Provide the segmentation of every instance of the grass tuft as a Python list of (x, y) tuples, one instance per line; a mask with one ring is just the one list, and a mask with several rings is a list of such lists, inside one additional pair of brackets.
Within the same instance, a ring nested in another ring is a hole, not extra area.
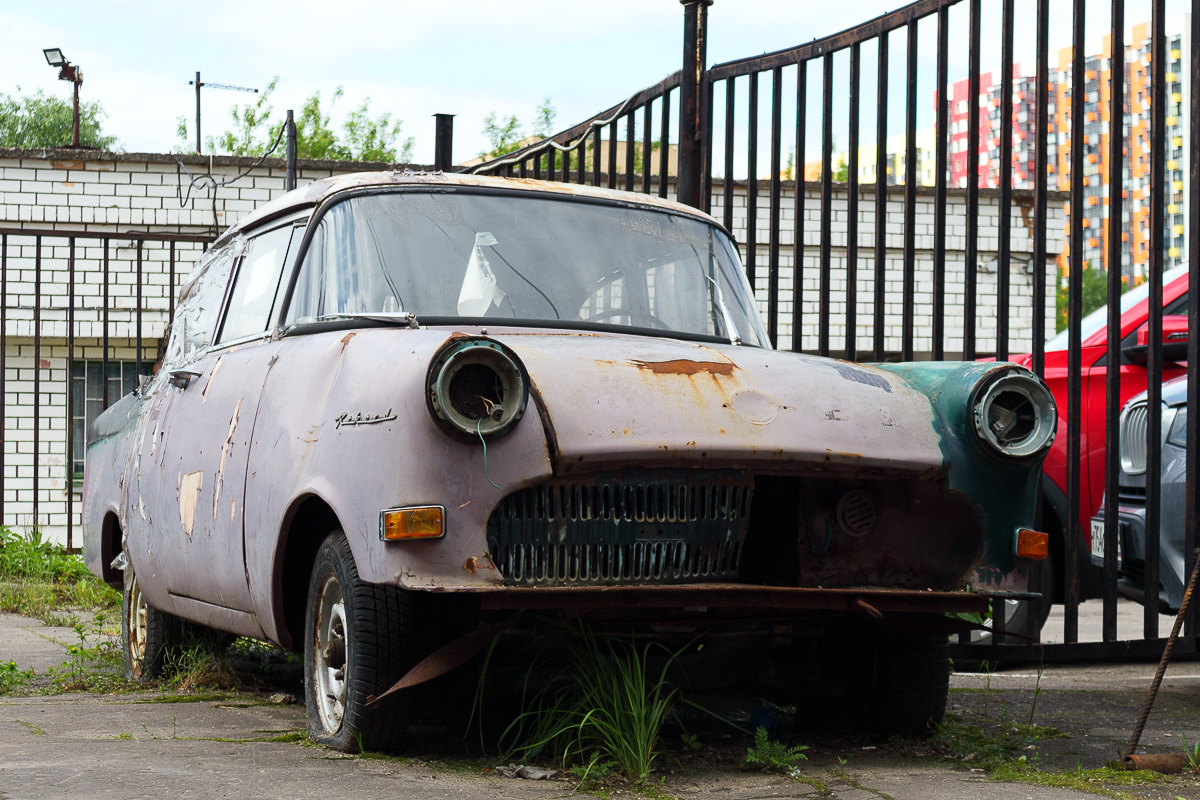
[(71, 624), (72, 618), (63, 613), (65, 609), (119, 608), (120, 595), (87, 571), (82, 558), (43, 538), (40, 531), (35, 528), (23, 535), (0, 526), (0, 610), (36, 617), (49, 625)]
[[(565, 653), (566, 659), (556, 674), (525, 699), (524, 710), (500, 736), (500, 745), (508, 757), (530, 763), (548, 755), (564, 768), (575, 768), (586, 781), (605, 762), (612, 761), (627, 779), (641, 782), (651, 773), (662, 724), (672, 717), (681, 695), (667, 680), (667, 670), (682, 651), (672, 651), (656, 641), (640, 646), (627, 638), (596, 634), (585, 621), (556, 624), (552, 650)], [(661, 658), (661, 667), (651, 665)]]

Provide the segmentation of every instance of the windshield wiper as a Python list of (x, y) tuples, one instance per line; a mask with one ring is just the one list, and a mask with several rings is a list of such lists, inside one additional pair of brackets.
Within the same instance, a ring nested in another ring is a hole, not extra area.
[(380, 312), (354, 313), (338, 312), (323, 315), (298, 322), (290, 326), (285, 330), (291, 330), (301, 325), (319, 323), (352, 320), (365, 320), (390, 324), (411, 329), (418, 329), (419, 325), (416, 315), (410, 312)]
[(714, 290), (714, 299), (720, 308), (728, 337), (732, 345), (741, 345), (742, 341), (732, 317), (732, 315), (724, 299), (723, 294), (717, 282), (711, 277), (705, 276), (705, 278), (712, 286)]

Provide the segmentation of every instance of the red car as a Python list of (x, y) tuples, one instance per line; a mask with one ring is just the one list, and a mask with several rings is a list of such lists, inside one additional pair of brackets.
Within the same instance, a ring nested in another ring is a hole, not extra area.
[[(1104, 492), (1106, 426), (1106, 378), (1109, 361), (1107, 350), (1107, 306), (1101, 306), (1082, 320), (1081, 459), (1079, 515), (1083, 543), (1079, 549), (1080, 599), (1101, 596), (1100, 570), (1090, 564), (1088, 521), (1098, 512)], [(1040, 574), (1031, 580), (1031, 587), (1039, 584), (1044, 596), (1062, 601), (1065, 530), (1067, 526), (1067, 456), (1068, 330), (1064, 329), (1045, 344), (1045, 382), (1052, 391), (1059, 413), (1059, 431), (1043, 467), (1043, 530), (1052, 533), (1050, 559), (1040, 564)], [(1149, 284), (1141, 284), (1121, 296), (1120, 405), (1147, 388), (1146, 354)], [(1163, 381), (1186, 373), (1187, 313), (1188, 268), (1184, 266), (1166, 272), (1163, 277)], [(1008, 621), (1010, 629), (1028, 633), (1030, 618), (1025, 608), (1037, 607), (1039, 630), (1049, 612), (1050, 601), (1015, 608)], [(1032, 368), (1032, 354), (1013, 357), (1013, 362)]]

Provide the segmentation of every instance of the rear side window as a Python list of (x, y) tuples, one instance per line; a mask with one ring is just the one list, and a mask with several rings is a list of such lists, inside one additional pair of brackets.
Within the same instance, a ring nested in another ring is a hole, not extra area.
[(268, 326), (293, 230), (293, 226), (285, 226), (267, 232), (248, 241), (246, 252), (239, 264), (230, 295), (223, 325), (216, 343), (225, 343), (264, 332)]
[(202, 357), (211, 343), (221, 304), (235, 260), (245, 247), (245, 240), (240, 237), (223, 246), (209, 251), (197, 263), (188, 281), (181, 290), (175, 316), (173, 320), (166, 362), (173, 366), (188, 364)]

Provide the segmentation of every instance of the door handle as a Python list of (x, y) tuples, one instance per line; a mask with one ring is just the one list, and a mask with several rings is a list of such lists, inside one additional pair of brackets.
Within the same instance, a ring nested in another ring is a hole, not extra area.
[(199, 377), (201, 373), (195, 371), (185, 370), (175, 370), (170, 373), (170, 383), (174, 386), (181, 389), (186, 389), (193, 378)]

